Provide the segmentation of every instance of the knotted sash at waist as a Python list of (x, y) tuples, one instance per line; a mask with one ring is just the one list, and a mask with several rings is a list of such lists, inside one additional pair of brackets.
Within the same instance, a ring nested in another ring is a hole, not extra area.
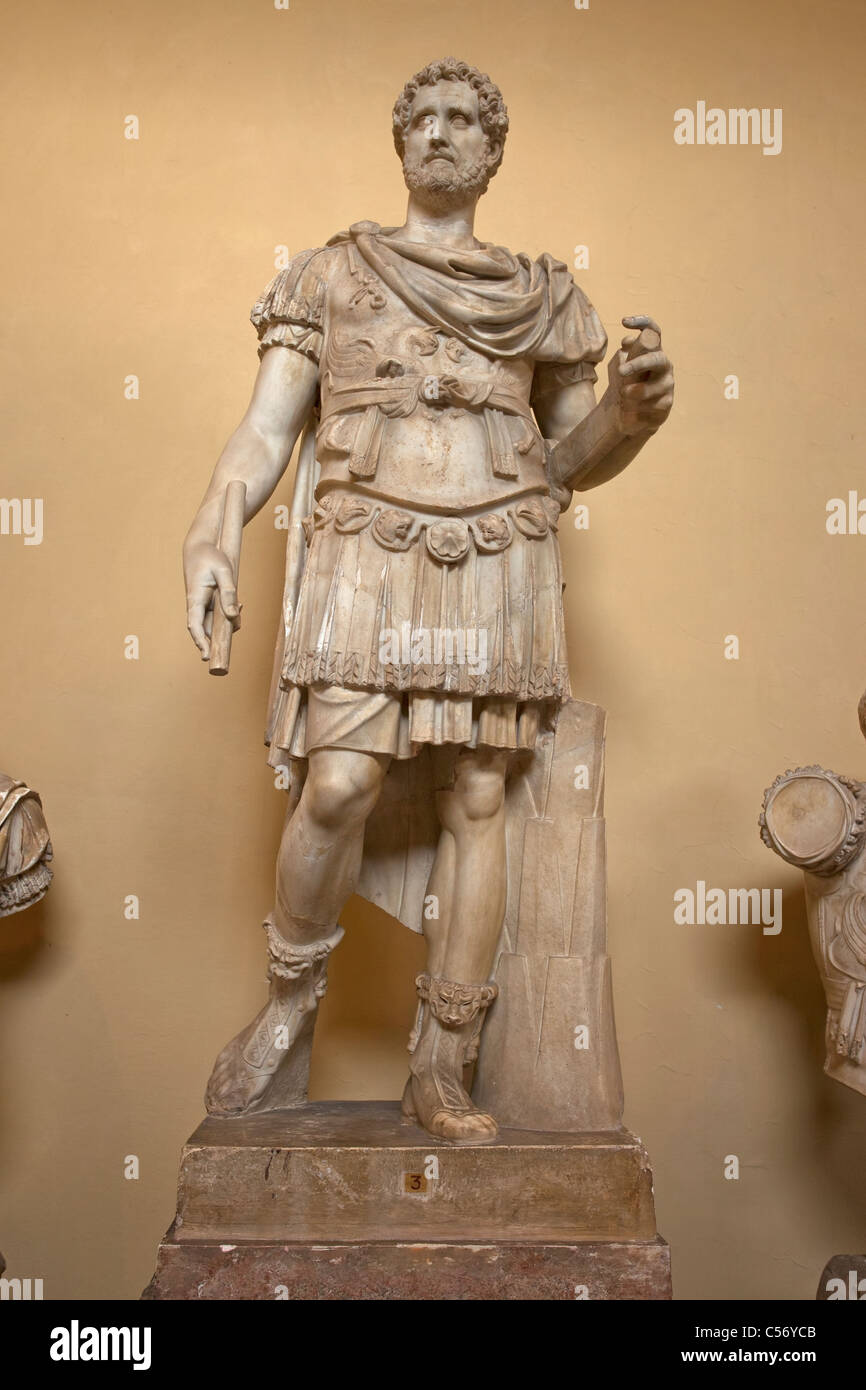
[[(514, 479), (519, 477), (518, 462), (514, 452), (525, 454), (540, 437), (527, 401), (515, 393), (502, 388), (490, 379), (464, 377), (451, 374), (412, 375), (401, 373), (334, 388), (323, 382), (321, 426), (334, 417), (352, 412), (364, 412), (355, 434), (348, 462), (349, 472), (356, 477), (369, 478), (375, 474), (386, 418), (406, 418), (421, 404), (439, 408), (454, 407), (483, 413), (489, 443), (492, 471), (496, 477)], [(531, 433), (516, 446), (501, 415), (518, 416), (530, 426)], [(401, 365), (388, 361), (391, 369)]]

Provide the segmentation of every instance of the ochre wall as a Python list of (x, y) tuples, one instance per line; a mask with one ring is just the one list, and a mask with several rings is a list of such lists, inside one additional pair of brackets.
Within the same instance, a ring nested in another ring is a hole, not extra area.
[[(151, 1274), (156, 1244), (173, 1213), (178, 1149), (202, 1113), (202, 1090), (216, 1052), (264, 997), (263, 933), (282, 809), (261, 744), (285, 541), (268, 508), (247, 528), (242, 569), (243, 622), (228, 680), (210, 681), (185, 632), (180, 546), (220, 448), (244, 409), (257, 363), (248, 309), (273, 272), (275, 246), (313, 247), (354, 220), (400, 221), (405, 195), (390, 136), (390, 107), (405, 78), (430, 59), (453, 51), (489, 71), (504, 91), (512, 123), (504, 164), (479, 212), (480, 237), (571, 262), (576, 243), (590, 246), (591, 267), (576, 273), (615, 340), (623, 313), (654, 313), (678, 369), (672, 420), (625, 475), (591, 495), (589, 531), (562, 530), (574, 693), (607, 707), (610, 937), (628, 1122), (653, 1156), (660, 1229), (670, 1241), (678, 1296), (809, 1298), (830, 1255), (866, 1248), (866, 1100), (822, 1076), (823, 1001), (808, 947), (800, 878), (762, 847), (755, 824), (764, 787), (784, 768), (814, 761), (855, 776), (866, 767), (854, 710), (866, 677), (861, 651), (865, 539), (826, 534), (825, 503), (862, 485), (862, 10), (856, 0), (736, 0), (704, 7), (687, 0), (595, 0), (582, 12), (568, 0), (344, 3), (189, 0), (109, 7), (48, 1), (7, 11), (4, 26), (6, 208), (3, 254), (3, 495), (45, 499), (43, 544), (2, 535), (2, 767), (41, 790), (56, 850), (56, 880), (44, 905), (1, 923), (2, 1248), (12, 1275), (44, 1278), (45, 1297), (136, 1297)], [(315, 1050), (314, 1096), (398, 1096), (421, 942), (357, 900), (349, 905)], [(784, 109), (783, 152), (675, 145), (674, 110), (698, 103)], [(711, 886), (784, 888), (784, 928), (675, 926), (672, 894), (701, 879)], [(140, 920), (123, 918), (127, 894), (140, 895)], [(140, 377), (140, 400), (124, 400), (124, 377)], [(740, 637), (740, 660), (724, 659), (725, 635)], [(723, 397), (727, 374), (740, 376), (740, 400)], [(123, 138), (127, 115), (140, 117), (140, 140)], [(126, 635), (139, 636), (140, 660), (124, 659)], [(125, 1156), (139, 1156), (140, 1179), (124, 1179)], [(722, 1176), (729, 1154), (740, 1157), (739, 1181)]]

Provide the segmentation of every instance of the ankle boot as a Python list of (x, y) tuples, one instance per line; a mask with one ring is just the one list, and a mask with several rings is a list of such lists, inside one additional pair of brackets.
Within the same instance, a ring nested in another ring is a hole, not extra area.
[(410, 1077), (404, 1092), (402, 1108), (405, 1118), (416, 1120), (432, 1134), (455, 1143), (489, 1142), (497, 1136), (496, 1121), (473, 1104), (463, 1084), (463, 1068), (475, 1060), (485, 1013), (499, 991), (493, 982), (470, 986), (421, 973), (416, 979), (419, 1001), (417, 1017), (409, 1042), (410, 1059)]
[(306, 1103), (314, 1026), (320, 1001), (327, 989), (327, 959), (344, 934), (340, 926), (323, 939), (303, 944), (290, 944), (278, 932), (270, 917), (263, 924), (268, 940), (269, 1001), (252, 1024), (227, 1045), (217, 1059), (207, 1088), (206, 1105), (211, 1114), (239, 1114), (292, 1107)]

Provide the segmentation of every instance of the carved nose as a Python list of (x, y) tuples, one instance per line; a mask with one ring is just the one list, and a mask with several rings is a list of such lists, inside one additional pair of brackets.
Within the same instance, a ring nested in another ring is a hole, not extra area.
[(448, 136), (437, 132), (429, 135), (428, 144), (428, 159), (437, 154), (446, 155), (449, 159), (453, 159), (453, 154)]

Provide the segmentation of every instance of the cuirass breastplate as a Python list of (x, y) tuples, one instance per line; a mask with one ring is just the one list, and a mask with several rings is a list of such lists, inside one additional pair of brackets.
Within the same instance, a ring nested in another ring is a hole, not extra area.
[(356, 257), (347, 256), (330, 282), (321, 361), (321, 420), (316, 447), (321, 473), (318, 495), (349, 482), (374, 496), (448, 512), (490, 504), (527, 492), (547, 492), (543, 442), (528, 405), (534, 367), (530, 360), (489, 358), (423, 321)]

